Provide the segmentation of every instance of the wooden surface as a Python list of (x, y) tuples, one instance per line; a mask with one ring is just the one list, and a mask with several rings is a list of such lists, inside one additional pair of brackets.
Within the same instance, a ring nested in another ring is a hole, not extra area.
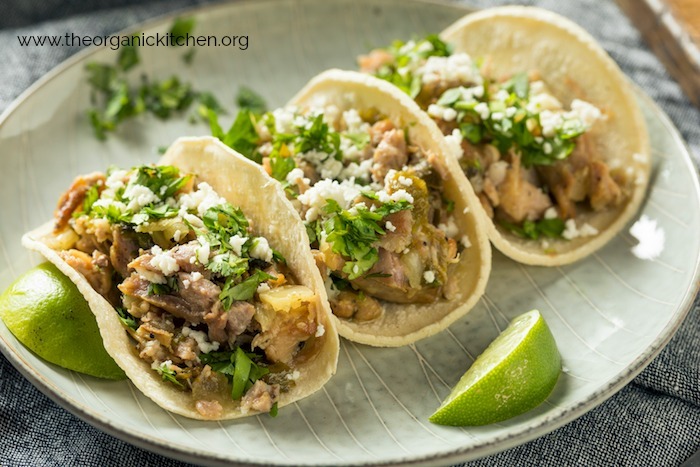
[(669, 72), (679, 83), (693, 104), (700, 107), (700, 0), (616, 0), (621, 9), (625, 12), (633, 23), (641, 32), (648, 45), (664, 64)]

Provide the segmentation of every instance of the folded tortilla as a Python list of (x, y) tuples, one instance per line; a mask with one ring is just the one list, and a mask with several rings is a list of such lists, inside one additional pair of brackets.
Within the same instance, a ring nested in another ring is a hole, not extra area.
[(336, 318), (338, 330), (341, 336), (353, 341), (375, 346), (401, 346), (438, 333), (463, 316), (472, 309), (484, 292), (491, 269), (491, 250), (486, 233), (484, 220), (477, 212), (479, 202), (436, 124), (423, 112), (413, 100), (389, 83), (374, 77), (351, 71), (329, 70), (312, 79), (288, 104), (302, 109), (334, 105), (340, 112), (353, 109), (361, 114), (365, 111), (377, 111), (396, 126), (407, 130), (409, 142), (434, 155), (436, 161), (446, 169), (447, 176), (442, 180), (445, 197), (454, 201), (454, 218), (461, 236), (467, 236), (470, 246), (463, 250), (457, 263), (450, 266), (448, 274), (453, 275), (457, 285), (456, 295), (449, 300), (442, 298), (432, 303), (394, 303), (380, 300), (385, 312), (380, 317), (370, 321), (360, 322), (349, 319)]
[[(296, 383), (288, 392), (282, 392), (278, 405), (284, 406), (316, 392), (335, 374), (339, 349), (339, 341), (327, 300), (324, 285), (308, 247), (309, 240), (304, 226), (279, 185), (268, 177), (262, 168), (243, 157), (213, 137), (179, 138), (168, 150), (157, 165), (174, 165), (183, 172), (197, 174), (198, 180), (209, 183), (217, 193), (233, 205), (240, 208), (253, 225), (255, 235), (265, 237), (273, 248), (281, 254), (294, 274), (298, 284), (308, 287), (314, 292), (318, 323), (323, 325), (325, 331), (322, 336), (312, 337), (295, 357), (295, 369), (299, 371)], [(44, 243), (52, 236), (53, 222), (49, 222), (41, 227), (24, 235), (21, 241), (25, 247), (39, 252), (55, 265), (75, 283), (88, 302), (95, 316), (107, 351), (137, 388), (165, 410), (195, 419), (205, 419), (195, 408), (192, 393), (180, 391), (173, 385), (163, 381), (147, 362), (139, 358), (132, 340), (121, 323), (113, 306), (92, 288), (84, 276), (71, 267), (52, 249)], [(227, 400), (224, 405), (222, 419), (231, 419), (253, 414), (257, 412), (242, 413), (239, 401)]]
[(640, 207), (650, 179), (651, 158), (648, 134), (643, 116), (637, 104), (632, 86), (615, 63), (588, 33), (570, 20), (551, 12), (533, 7), (508, 6), (487, 9), (465, 16), (443, 31), (440, 38), (454, 46), (454, 52), (464, 52), (475, 58), (482, 58), (489, 74), (493, 78), (507, 77), (519, 72), (537, 71), (553, 95), (566, 107), (576, 98), (589, 102), (605, 112), (607, 119), (598, 123), (587, 133), (603, 161), (626, 169), (629, 182), (626, 188), (629, 195), (623, 204), (597, 212), (577, 208), (576, 222), (580, 224), (588, 223), (598, 231), (597, 235), (571, 239), (547, 239), (550, 247), (545, 252), (539, 241), (520, 238), (504, 229), (485, 216), (489, 237), (497, 249), (518, 262), (535, 265), (554, 266), (574, 262), (601, 248), (623, 229)]

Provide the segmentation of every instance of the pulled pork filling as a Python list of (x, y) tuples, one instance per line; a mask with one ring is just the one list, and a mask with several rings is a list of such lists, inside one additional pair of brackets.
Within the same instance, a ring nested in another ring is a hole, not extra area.
[(196, 183), (194, 175), (182, 174), (172, 166), (142, 166), (127, 170), (112, 169), (106, 174), (97, 173), (77, 178), (60, 200), (55, 215), (55, 228), (50, 244), (68, 264), (85, 276), (91, 286), (114, 306), (124, 327), (133, 339), (136, 352), (165, 382), (192, 394), (196, 410), (205, 418), (220, 418), (226, 400), (239, 400), (242, 412), (274, 412), (281, 392), (289, 390), (296, 382), (295, 358), (308, 340), (323, 334), (323, 326), (317, 322), (314, 295), (307, 287), (296, 285), (282, 258), (271, 247), (266, 239), (252, 235), (253, 228), (241, 211), (222, 198), (206, 182)]
[(241, 113), (234, 128), (243, 120), (251, 129), (250, 139), (257, 142), (255, 148), (246, 155), (262, 164), (269, 174), (280, 181), (305, 222), (317, 264), (326, 281), (333, 312), (337, 317), (357, 321), (369, 321), (380, 317), (383, 312), (382, 300), (401, 303), (428, 303), (453, 296), (455, 284), (451, 281), (450, 266), (458, 261), (460, 251), (469, 246), (469, 238), (461, 236), (453, 216), (454, 202), (443, 197), (442, 185), (446, 170), (437, 158), (409, 140), (408, 132), (374, 110), (359, 111), (352, 109), (342, 111), (333, 104), (322, 108), (305, 109), (283, 108), (260, 115)]
[(387, 49), (378, 49), (358, 58), (361, 70), (392, 82), (411, 96), (436, 122), (460, 159), (460, 164), (475, 190), (487, 214), (501, 227), (521, 237), (529, 239), (543, 239), (543, 248), (549, 244), (543, 238), (563, 238), (569, 240), (577, 237), (596, 235), (599, 231), (587, 223), (576, 224), (578, 211), (600, 211), (620, 206), (630, 195), (630, 173), (623, 167), (610, 167), (597, 151), (589, 131), (596, 123), (607, 118), (599, 109), (584, 100), (573, 99), (568, 110), (550, 93), (545, 83), (536, 72), (517, 74), (498, 81), (487, 77), (487, 63), (480, 69), (470, 56), (463, 53), (453, 54), (450, 46), (434, 35), (421, 40), (395, 43)]

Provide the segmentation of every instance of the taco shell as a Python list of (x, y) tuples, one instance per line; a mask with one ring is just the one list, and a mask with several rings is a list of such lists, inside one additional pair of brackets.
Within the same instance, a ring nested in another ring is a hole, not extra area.
[[(299, 375), (294, 386), (280, 395), (279, 407), (292, 403), (317, 391), (335, 373), (339, 348), (339, 342), (334, 323), (331, 319), (325, 289), (308, 247), (308, 238), (304, 227), (279, 185), (269, 178), (262, 168), (243, 157), (212, 137), (197, 138), (179, 138), (170, 148), (157, 165), (174, 165), (184, 172), (197, 174), (200, 181), (206, 181), (222, 196), (235, 206), (240, 207), (253, 226), (256, 235), (265, 237), (276, 250), (283, 255), (299, 283), (313, 290), (316, 296), (316, 307), (318, 319), (325, 329), (323, 336), (311, 338), (295, 359)], [(195, 408), (191, 392), (184, 392), (161, 380), (160, 375), (151, 369), (150, 365), (139, 357), (113, 306), (92, 288), (85, 277), (72, 268), (44, 242), (52, 236), (53, 221), (41, 227), (24, 235), (22, 242), (25, 247), (37, 251), (54, 264), (75, 283), (88, 302), (96, 318), (107, 352), (125, 372), (134, 385), (157, 404), (166, 410), (189, 418), (204, 419)], [(246, 416), (241, 412), (239, 401), (228, 400), (224, 405), (222, 419), (231, 419)]]
[(577, 222), (591, 224), (600, 234), (568, 240), (548, 240), (550, 247), (545, 251), (539, 241), (523, 239), (497, 226), (485, 214), (489, 237), (496, 248), (516, 261), (526, 264), (546, 266), (556, 266), (577, 261), (602, 247), (624, 228), (640, 207), (649, 182), (651, 163), (649, 140), (643, 116), (637, 104), (632, 86), (615, 63), (587, 32), (573, 22), (554, 13), (534, 7), (507, 6), (483, 10), (463, 17), (441, 33), (441, 38), (454, 46), (454, 53), (464, 52), (476, 59), (482, 59), (487, 75), (496, 79), (507, 78), (518, 72), (538, 72), (552, 94), (567, 108), (575, 97), (589, 102), (603, 111), (608, 118), (594, 125), (588, 133), (598, 153), (607, 164), (625, 168), (629, 181), (627, 188), (629, 195), (623, 205), (598, 212), (581, 209), (576, 218)]

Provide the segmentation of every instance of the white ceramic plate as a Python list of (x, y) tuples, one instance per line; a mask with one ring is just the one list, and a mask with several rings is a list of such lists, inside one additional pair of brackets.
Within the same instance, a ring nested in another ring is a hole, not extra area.
[[(280, 411), (279, 417), (260, 416), (224, 423), (193, 421), (168, 414), (141, 395), (129, 382), (107, 382), (63, 370), (34, 357), (0, 323), (0, 343), (3, 353), (34, 385), (77, 416), (121, 439), (178, 459), (211, 464), (230, 462), (284, 464), (446, 463), (465, 460), (504, 450), (557, 428), (601, 403), (634, 377), (663, 348), (682, 321), (696, 293), (700, 236), (686, 234), (700, 228), (700, 212), (697, 175), (685, 146), (667, 117), (647, 98), (639, 94), (652, 137), (655, 176), (641, 212), (658, 221), (666, 234), (666, 249), (657, 261), (640, 261), (629, 252), (634, 242), (625, 232), (588, 260), (560, 268), (522, 267), (496, 253), (487, 295), (468, 316), (436, 336), (405, 348), (377, 349), (343, 342), (337, 375), (317, 394)], [(198, 88), (212, 90), (228, 106), (241, 83), (250, 85), (267, 97), (270, 105), (281, 105), (313, 75), (330, 66), (353, 68), (355, 55), (395, 39), (439, 31), (466, 12), (458, 7), (432, 3), (369, 0), (238, 2), (195, 11), (199, 34), (249, 34), (249, 50), (200, 48), (191, 67), (182, 66), (179, 50), (152, 47), (141, 50), (146, 73), (163, 78), (175, 72)], [(19, 247), (21, 234), (49, 219), (57, 198), (77, 174), (104, 169), (110, 164), (125, 166), (157, 160), (155, 149), (182, 135), (207, 134), (207, 128), (175, 120), (166, 122), (145, 118), (129, 123), (105, 143), (95, 141), (84, 115), (89, 99), (82, 68), (90, 60), (114, 62), (116, 52), (105, 49), (82, 52), (41, 80), (17, 100), (0, 119), (0, 149), (3, 177), (0, 193), (0, 289), (4, 289), (15, 277), (41, 260)], [(435, 426), (426, 420), (472, 361), (513, 317), (532, 308), (540, 309), (554, 333), (563, 358), (565, 371), (548, 401), (531, 412), (497, 425), (464, 429)], [(137, 28), (148, 33), (165, 32), (172, 19), (163, 19)]]

